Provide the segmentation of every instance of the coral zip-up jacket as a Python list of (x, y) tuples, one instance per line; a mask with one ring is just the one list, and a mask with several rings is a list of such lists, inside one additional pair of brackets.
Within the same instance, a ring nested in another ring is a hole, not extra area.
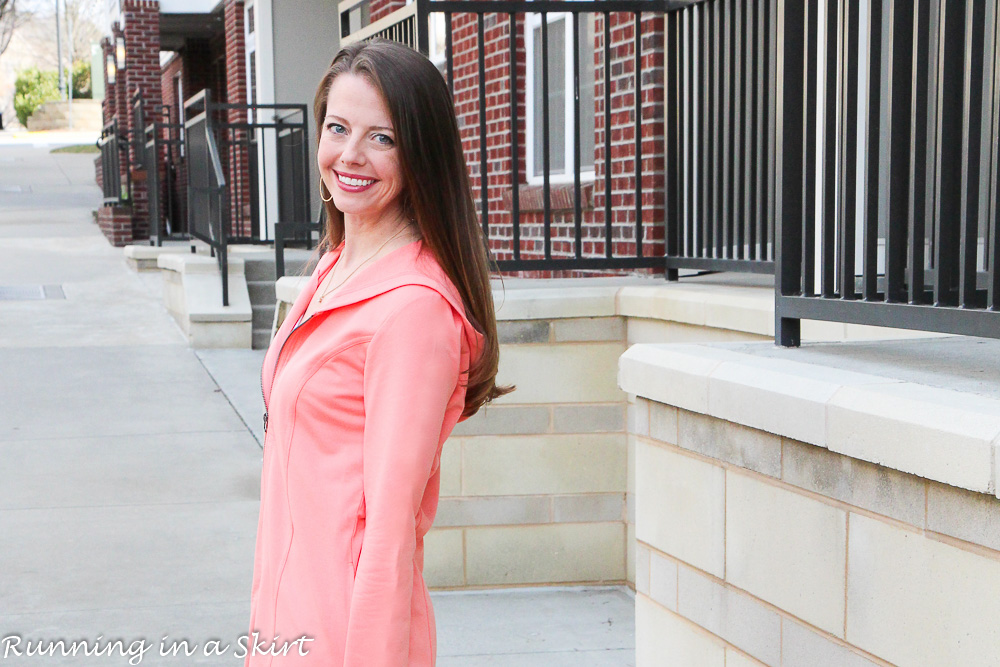
[(436, 663), (436, 631), (432, 607), (423, 577), (423, 538), (434, 520), (438, 503), (442, 445), (463, 413), (469, 364), (482, 352), (483, 336), (469, 323), (458, 291), (420, 239), (377, 258), (328, 295), (322, 309), (298, 324), (319, 284), (340, 256), (344, 243), (324, 255), (266, 352), (261, 375), (266, 410), (260, 509), (252, 588), (250, 634), (246, 645), (245, 666), (284, 665), (335, 667), (430, 667)]

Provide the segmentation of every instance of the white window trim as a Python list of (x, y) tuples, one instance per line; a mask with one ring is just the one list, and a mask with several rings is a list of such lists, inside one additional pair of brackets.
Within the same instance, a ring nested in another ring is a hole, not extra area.
[[(447, 31), (446, 18), (445, 14), (440, 12), (432, 12), (429, 17), (429, 29), (428, 40), (429, 58), (434, 65), (440, 68), (446, 64), (446, 58), (447, 48), (446, 44), (439, 53), (435, 49), (437, 42), (437, 32), (438, 28)], [(408, 0), (408, 3), (413, 0)]]
[[(563, 184), (574, 183), (573, 165), (574, 141), (573, 92), (573, 46), (577, 39), (570, 13), (547, 13), (549, 24), (559, 20), (565, 20), (567, 25), (565, 45), (565, 116), (567, 120), (565, 124), (565, 156), (566, 174), (550, 174), (549, 179), (550, 184)], [(526, 139), (525, 143), (526, 159), (526, 179), (528, 184), (537, 185), (544, 183), (544, 175), (540, 173), (536, 175), (531, 172), (534, 161), (534, 133), (535, 129), (534, 106), (534, 28), (541, 26), (541, 13), (527, 13), (525, 23), (526, 72)], [(587, 160), (581, 155), (581, 166), (580, 179), (581, 183), (594, 181), (596, 177), (592, 157)], [(581, 106), (581, 115), (585, 110)], [(585, 169), (588, 164), (591, 168)]]

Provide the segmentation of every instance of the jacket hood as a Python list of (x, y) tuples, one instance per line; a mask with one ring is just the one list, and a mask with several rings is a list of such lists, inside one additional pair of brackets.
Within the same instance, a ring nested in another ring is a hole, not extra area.
[[(344, 288), (333, 293), (326, 304), (317, 313), (358, 302), (404, 285), (422, 285), (432, 288), (444, 297), (461, 318), (465, 340), (470, 352), (470, 364), (480, 356), (484, 347), (485, 336), (475, 328), (469, 320), (460, 293), (421, 238), (404, 246), (395, 249), (359, 271)], [(310, 280), (302, 292), (310, 298), (317, 288), (320, 276), (339, 258), (344, 246), (343, 240), (339, 245), (322, 256)], [(308, 303), (308, 299), (300, 299), (285, 319), (296, 322)], [(298, 302), (303, 302), (300, 311)]]

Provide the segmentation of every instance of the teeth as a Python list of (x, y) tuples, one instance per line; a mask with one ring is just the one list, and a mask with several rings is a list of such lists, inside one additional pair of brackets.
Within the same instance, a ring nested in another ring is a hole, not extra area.
[(337, 174), (338, 179), (343, 183), (348, 185), (355, 186), (366, 186), (374, 183), (374, 179), (365, 180), (352, 178)]

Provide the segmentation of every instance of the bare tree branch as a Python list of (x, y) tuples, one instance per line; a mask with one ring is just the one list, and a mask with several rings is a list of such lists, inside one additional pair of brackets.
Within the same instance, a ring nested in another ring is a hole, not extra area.
[(16, 0), (0, 0), (0, 55), (4, 52), (8, 46), (14, 31), (18, 23), (18, 13), (16, 5)]

